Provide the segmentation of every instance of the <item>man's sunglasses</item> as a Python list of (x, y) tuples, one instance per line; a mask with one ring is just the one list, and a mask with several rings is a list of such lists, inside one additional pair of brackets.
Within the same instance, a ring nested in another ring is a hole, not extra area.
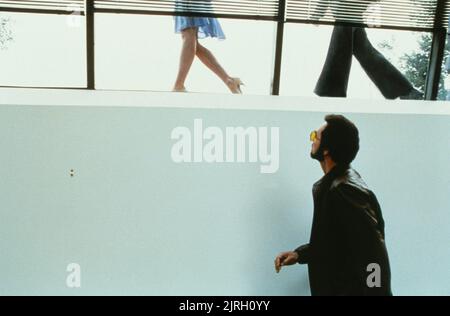
[(317, 140), (321, 140), (318, 138), (318, 134), (317, 131), (312, 131), (310, 134), (310, 140), (311, 142), (315, 142)]

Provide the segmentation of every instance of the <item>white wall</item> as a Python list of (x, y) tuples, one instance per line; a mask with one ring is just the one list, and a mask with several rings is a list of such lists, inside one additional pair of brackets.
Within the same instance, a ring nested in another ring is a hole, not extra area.
[[(19, 294), (150, 294), (173, 295), (309, 295), (309, 289), (306, 266), (297, 265), (275, 274), (272, 261), (278, 252), (292, 249), (308, 241), (312, 217), (311, 184), (322, 176), (319, 166), (309, 158), (309, 132), (322, 124), (324, 113), (345, 112), (359, 127), (361, 135), (361, 150), (354, 165), (378, 196), (386, 222), (386, 239), (391, 260), (393, 292), (397, 295), (450, 293), (449, 211), (450, 173), (450, 111), (447, 103), (340, 100), (333, 99), (156, 93), (65, 91), (2, 89), (0, 93), (0, 295)], [(280, 168), (276, 174), (260, 174), (259, 165), (250, 163), (198, 164), (175, 164), (171, 159), (171, 131), (178, 126), (192, 127), (194, 118), (202, 118), (205, 126), (280, 127)], [(66, 266), (73, 262), (81, 265), (82, 286), (78, 290), (66, 287)]]

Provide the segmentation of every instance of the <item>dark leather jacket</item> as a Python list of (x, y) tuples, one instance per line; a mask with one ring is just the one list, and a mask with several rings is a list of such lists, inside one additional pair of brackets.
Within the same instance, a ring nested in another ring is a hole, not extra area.
[[(349, 166), (337, 166), (313, 185), (314, 212), (310, 243), (299, 247), (295, 251), (299, 254), (299, 264), (308, 264), (311, 295), (392, 295), (390, 283), (390, 268), (387, 250), (385, 245), (384, 222), (379, 204), (375, 195), (367, 186), (358, 173)], [(377, 264), (380, 272), (378, 280), (382, 282), (379, 287), (373, 285), (374, 278), (372, 264)], [(368, 283), (368, 278), (373, 282)]]

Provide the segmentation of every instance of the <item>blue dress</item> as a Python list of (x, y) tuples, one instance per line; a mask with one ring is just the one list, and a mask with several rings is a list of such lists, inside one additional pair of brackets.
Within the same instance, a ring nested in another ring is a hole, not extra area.
[[(175, 24), (175, 33), (181, 33), (181, 31), (187, 28), (196, 27), (198, 28), (198, 38), (213, 37), (211, 38), (225, 39), (225, 35), (219, 22), (216, 18), (204, 17), (196, 17), (178, 16), (174, 16)], [(190, 5), (188, 1), (176, 1), (176, 11), (195, 11), (193, 5), (191, 10), (189, 7)]]
[(225, 39), (225, 35), (218, 20), (215, 18), (193, 17), (175, 16), (175, 32), (178, 33), (187, 28), (194, 27), (198, 27), (198, 38), (213, 37), (211, 38)]

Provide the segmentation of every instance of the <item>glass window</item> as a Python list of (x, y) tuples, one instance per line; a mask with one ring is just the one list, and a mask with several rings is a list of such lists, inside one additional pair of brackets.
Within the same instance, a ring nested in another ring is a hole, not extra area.
[(323, 64), (325, 60), (332, 31), (332, 27), (326, 26), (316, 26), (305, 24), (286, 23), (285, 25), (281, 74), (280, 91), (280, 95), (309, 96), (314, 96), (314, 89), (316, 81), (320, 74)]
[(86, 87), (86, 67), (85, 18), (79, 14), (79, 10), (67, 15), (23, 13), (0, 13), (0, 70), (0, 86), (27, 86), (50, 87)]
[[(347, 92), (347, 97), (371, 99), (396, 98), (412, 87), (423, 93), (430, 51), (423, 42), (429, 34), (425, 33), (379, 29), (359, 29), (353, 40), (354, 48), (347, 89), (345, 87), (343, 76), (336, 76), (334, 80), (321, 80), (321, 89), (337, 95)], [(325, 64), (334, 27), (330, 26), (315, 26), (290, 23), (286, 25), (285, 44), (283, 51), (282, 79), (280, 91), (284, 95), (291, 95), (314, 96), (314, 91)], [(350, 46), (341, 46), (335, 49), (338, 62), (334, 61), (335, 68), (330, 67), (329, 69), (339, 69), (340, 73), (349, 67), (343, 65), (343, 58), (352, 52)], [(334, 36), (339, 36), (337, 42), (342, 43), (340, 36), (346, 36), (348, 29)], [(383, 67), (374, 67), (375, 63)], [(330, 78), (330, 74), (324, 77)]]
[[(169, 91), (173, 88), (178, 69), (182, 44), (181, 35), (174, 32), (174, 18), (169, 16), (135, 15), (121, 14), (122, 15), (97, 13), (95, 16), (96, 26), (95, 38), (96, 42), (96, 89), (119, 89)], [(200, 43), (214, 54), (216, 58), (230, 76), (241, 78), (245, 85), (242, 89), (245, 94), (270, 94), (272, 74), (275, 34), (275, 22), (251, 21), (227, 19), (218, 19), (226, 36), (226, 40), (221, 40), (209, 38), (199, 39)], [(199, 59), (195, 58), (185, 84), (187, 90), (192, 92), (219, 93), (229, 93), (228, 89), (216, 75), (202, 64)]]

